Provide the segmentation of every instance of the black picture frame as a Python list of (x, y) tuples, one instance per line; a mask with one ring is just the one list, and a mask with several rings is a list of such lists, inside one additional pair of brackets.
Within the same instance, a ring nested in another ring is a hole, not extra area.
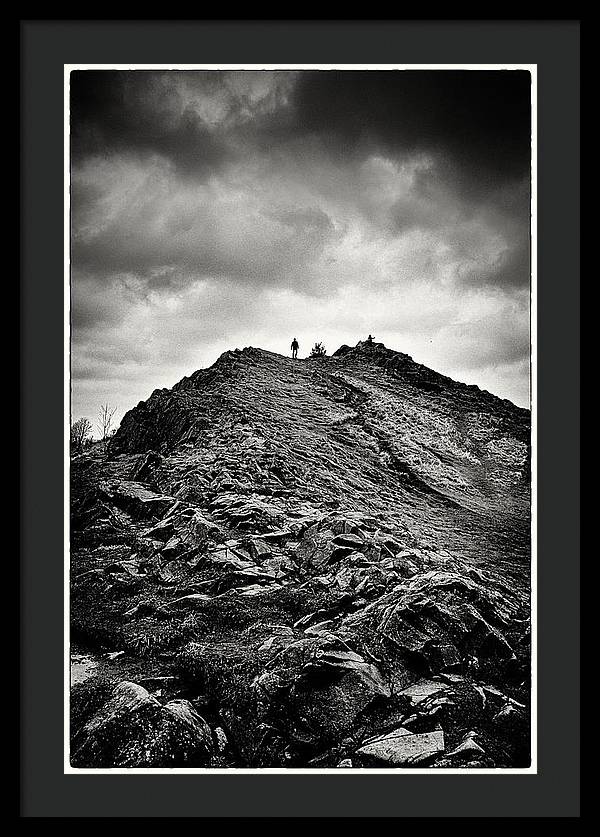
[[(22, 484), (21, 523), (21, 756), (21, 817), (455, 817), (579, 816), (579, 152), (579, 21), (109, 21), (21, 20), (21, 462)], [(538, 65), (538, 417), (537, 436), (538, 774), (534, 775), (188, 775), (63, 775), (63, 607), (64, 511), (63, 506), (64, 370), (63, 87), (65, 63), (301, 63), (528, 63)]]

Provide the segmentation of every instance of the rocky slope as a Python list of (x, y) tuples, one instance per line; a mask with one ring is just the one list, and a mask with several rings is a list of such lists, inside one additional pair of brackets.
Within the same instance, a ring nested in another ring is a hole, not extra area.
[(72, 462), (71, 638), (95, 655), (94, 673), (72, 689), (72, 764), (76, 766), (385, 767), (503, 767), (529, 764), (529, 412), (471, 386), (456, 383), (379, 344), (359, 344), (327, 358), (295, 361), (255, 348), (226, 352), (210, 369), (198, 371), (169, 390), (158, 390), (126, 415), (107, 453), (80, 456)]

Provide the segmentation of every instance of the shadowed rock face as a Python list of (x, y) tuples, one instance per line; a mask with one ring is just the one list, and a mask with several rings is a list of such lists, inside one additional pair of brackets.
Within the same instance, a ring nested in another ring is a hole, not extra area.
[(72, 467), (72, 626), (77, 637), (103, 650), (124, 650), (117, 664), (103, 667), (109, 686), (154, 675), (167, 679), (154, 697), (162, 707), (172, 698), (189, 700), (213, 729), (212, 763), (224, 766), (436, 766), (522, 766), (528, 759), (529, 645), (529, 413), (476, 387), (459, 384), (378, 343), (358, 343), (323, 359), (296, 361), (254, 348), (226, 352), (214, 365), (154, 394), (126, 414), (108, 453), (79, 457)]

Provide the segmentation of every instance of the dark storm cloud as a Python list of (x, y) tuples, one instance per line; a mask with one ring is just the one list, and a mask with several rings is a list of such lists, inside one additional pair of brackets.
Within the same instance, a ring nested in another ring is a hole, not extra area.
[(393, 156), (405, 152), (426, 151), (448, 157), (461, 169), (465, 188), (489, 187), (509, 179), (520, 179), (528, 174), (530, 162), (530, 73), (522, 71), (330, 71), (305, 73), (300, 78), (295, 97), (297, 128), (325, 135), (341, 154), (367, 152), (370, 148)]
[[(71, 80), (72, 148), (76, 157), (108, 150), (137, 150), (164, 154), (185, 172), (214, 170), (237, 154), (224, 140), (225, 132), (237, 129), (242, 137), (271, 149), (303, 134), (318, 135), (338, 155), (427, 151), (449, 157), (465, 176), (465, 186), (486, 188), (504, 180), (523, 178), (530, 168), (530, 74), (523, 71), (310, 71), (297, 74), (270, 72), (274, 79), (296, 78), (291, 109), (259, 109), (263, 102), (223, 84), (226, 75), (217, 71), (190, 73), (168, 73), (136, 71), (76, 71)], [(221, 100), (221, 112), (204, 121), (192, 105), (194, 93)], [(260, 116), (258, 125), (247, 116)]]
[(168, 75), (145, 72), (75, 71), (71, 78), (71, 148), (75, 161), (89, 154), (103, 154), (114, 152), (149, 154), (156, 153), (167, 156), (183, 174), (195, 173), (203, 175), (220, 168), (230, 156), (227, 147), (216, 138), (193, 109), (182, 102), (177, 90), (168, 84)]
[(157, 386), (166, 386), (231, 347), (252, 344), (285, 352), (289, 334), (297, 334), (304, 349), (311, 340), (324, 339), (330, 351), (369, 332), (434, 368), (526, 404), (529, 327), (529, 257), (530, 75), (519, 71), (232, 71), (75, 71), (71, 76), (71, 252), (74, 394), (77, 413), (93, 413), (96, 402), (115, 401), (122, 412)]
[(239, 158), (242, 151), (230, 141), (237, 131), (243, 136), (245, 126), (253, 122), (250, 133), (282, 130), (282, 137), (286, 136), (286, 120), (281, 118), (278, 107), (284, 103), (295, 73), (247, 73), (246, 77), (257, 82), (249, 87), (241, 74), (215, 71), (191, 72), (121, 71), (74, 71), (71, 76), (71, 149), (75, 161), (93, 153), (101, 155), (117, 152), (142, 155), (159, 154), (168, 159), (182, 176), (205, 177), (221, 169), (227, 163)]

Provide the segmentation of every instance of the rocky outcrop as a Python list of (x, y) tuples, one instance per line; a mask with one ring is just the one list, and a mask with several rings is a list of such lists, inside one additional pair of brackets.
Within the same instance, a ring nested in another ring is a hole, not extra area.
[(254, 348), (227, 352), (211, 367), (182, 380), (171, 390), (159, 390), (127, 414), (107, 453), (78, 456), (72, 467), (71, 630), (80, 642), (114, 655), (108, 682), (84, 684), (91, 691), (84, 702), (78, 685), (72, 728), (72, 762), (78, 766), (407, 767), (461, 768), (525, 766), (529, 758), (529, 413), (489, 394), (452, 381), (375, 342), (341, 349), (328, 359), (295, 362)]
[(504, 633), (522, 613), (522, 607), (516, 597), (485, 586), (457, 573), (437, 570), (420, 573), (403, 582), (365, 608), (357, 615), (346, 620), (346, 626), (366, 636), (373, 632), (379, 640), (384, 640), (403, 654), (419, 658), (429, 671), (438, 672), (464, 666), (492, 666), (496, 669), (500, 666), (514, 661), (516, 657)]

